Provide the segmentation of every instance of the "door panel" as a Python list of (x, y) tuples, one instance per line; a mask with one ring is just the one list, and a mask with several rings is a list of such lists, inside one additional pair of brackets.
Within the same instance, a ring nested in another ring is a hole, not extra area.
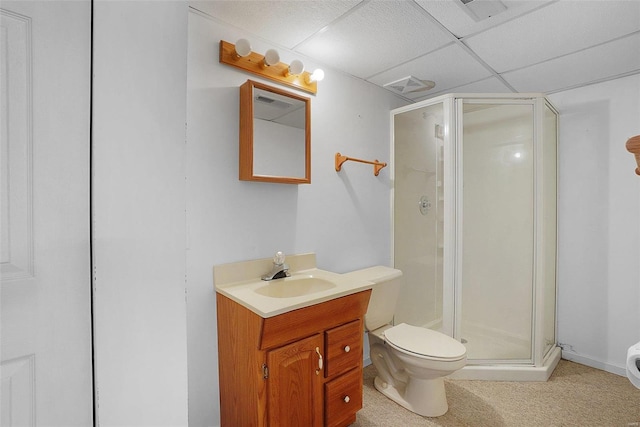
[(3, 2), (0, 12), (1, 30), (1, 122), (0, 181), (1, 355), (2, 374), (0, 420), (2, 426), (65, 425), (85, 426), (92, 424), (91, 334), (89, 228), (89, 151), (91, 3), (87, 1), (69, 2)]
[(460, 273), (460, 295), (461, 301), (459, 313), (460, 338), (464, 340), (469, 362), (474, 363), (489, 360), (493, 363), (532, 363), (532, 344), (534, 257), (534, 106), (531, 101), (465, 101), (462, 106), (463, 114), (461, 145), (461, 165), (459, 169), (462, 197), (458, 206), (461, 211), (459, 253)]
[(319, 364), (319, 354), (324, 357), (322, 335), (318, 334), (269, 352), (267, 362), (269, 369), (268, 390), (269, 426), (321, 426), (323, 422), (322, 417), (322, 380), (324, 376), (324, 370)]

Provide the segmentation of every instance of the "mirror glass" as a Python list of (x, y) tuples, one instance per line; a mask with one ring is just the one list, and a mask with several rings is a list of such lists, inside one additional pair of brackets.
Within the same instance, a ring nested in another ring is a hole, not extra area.
[(240, 180), (247, 180), (288, 183), (310, 183), (310, 99), (250, 80), (241, 86), (240, 121)]

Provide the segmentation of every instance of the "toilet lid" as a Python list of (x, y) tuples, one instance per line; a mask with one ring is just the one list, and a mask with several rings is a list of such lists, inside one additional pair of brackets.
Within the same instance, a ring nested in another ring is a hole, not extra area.
[(442, 333), (429, 329), (401, 323), (385, 331), (384, 333), (386, 341), (393, 346), (401, 350), (423, 356), (434, 358), (450, 360), (456, 360), (460, 359), (466, 354), (466, 350), (465, 346), (456, 340)]

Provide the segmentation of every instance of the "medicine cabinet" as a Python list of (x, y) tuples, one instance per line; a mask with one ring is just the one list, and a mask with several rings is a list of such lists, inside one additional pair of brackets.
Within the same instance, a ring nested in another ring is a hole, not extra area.
[(310, 115), (311, 107), (309, 98), (285, 91), (256, 81), (249, 80), (240, 87), (239, 169), (239, 180), (294, 184), (310, 183), (311, 179), (310, 138), (311, 132)]

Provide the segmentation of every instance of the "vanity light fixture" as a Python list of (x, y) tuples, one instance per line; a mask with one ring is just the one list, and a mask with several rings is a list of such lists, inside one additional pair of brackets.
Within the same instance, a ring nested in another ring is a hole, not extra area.
[[(249, 42), (245, 39), (239, 39), (236, 45), (222, 40), (220, 41), (219, 62), (260, 76), (303, 91), (313, 94), (317, 94), (317, 81), (322, 79), (316, 74), (318, 70), (315, 71), (316, 76), (312, 78), (312, 74), (304, 70), (304, 66), (301, 61), (297, 60), (292, 61), (291, 65), (281, 62), (278, 53), (275, 49), (269, 49), (264, 56), (251, 50)], [(320, 70), (322, 76), (325, 74)]]

